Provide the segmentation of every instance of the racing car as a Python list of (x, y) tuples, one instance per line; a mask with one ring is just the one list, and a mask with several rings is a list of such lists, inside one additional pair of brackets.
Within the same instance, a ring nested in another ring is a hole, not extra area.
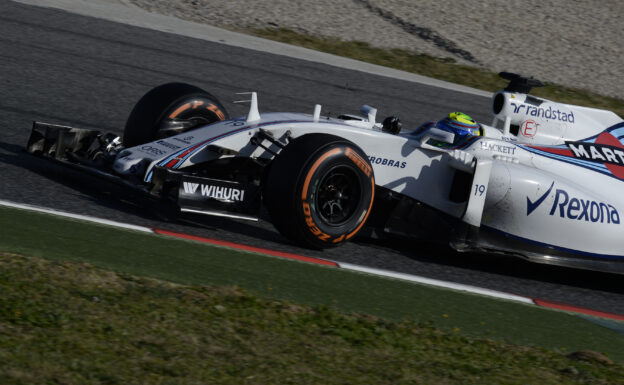
[(493, 122), (489, 125), (476, 123), (464, 114), (456, 113), (440, 121), (426, 123), (414, 130), (402, 129), (398, 118), (389, 116), (380, 123), (376, 122), (377, 109), (364, 105), (358, 115), (322, 116), (320, 105), (315, 105), (312, 113), (259, 113), (257, 92), (249, 93), (249, 110), (246, 116), (231, 118), (225, 107), (213, 94), (189, 84), (169, 83), (156, 87), (144, 95), (132, 109), (121, 138), (94, 130), (34, 122), (26, 151), (121, 184), (167, 202), (174, 202), (180, 212), (257, 220), (263, 206), (277, 230), (296, 244), (315, 249), (337, 246), (354, 238), (365, 227), (378, 235), (390, 234), (444, 242), (456, 250), (508, 254), (538, 262), (597, 270), (624, 273), (624, 229), (620, 212), (624, 212), (624, 121), (611, 111), (559, 103), (530, 95), (531, 88), (543, 85), (538, 80), (509, 73), (500, 73), (510, 84), (492, 96)]

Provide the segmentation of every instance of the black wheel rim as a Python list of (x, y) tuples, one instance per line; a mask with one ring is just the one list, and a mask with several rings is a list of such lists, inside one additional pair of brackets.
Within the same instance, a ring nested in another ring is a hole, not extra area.
[(340, 226), (349, 220), (357, 209), (361, 194), (360, 182), (357, 173), (352, 167), (344, 166), (339, 166), (331, 169), (323, 176), (315, 191), (315, 203), (319, 217), (327, 224), (333, 226)]

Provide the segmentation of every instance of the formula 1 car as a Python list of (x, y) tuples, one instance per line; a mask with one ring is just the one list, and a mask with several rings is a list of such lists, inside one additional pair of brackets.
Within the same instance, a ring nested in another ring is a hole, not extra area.
[(155, 88), (142, 97), (129, 115), (122, 139), (99, 131), (35, 122), (27, 147), (27, 151), (123, 184), (176, 204), (181, 212), (256, 220), (263, 205), (276, 228), (287, 238), (305, 247), (320, 248), (335, 246), (354, 238), (365, 225), (377, 234), (391, 234), (442, 241), (457, 250), (509, 254), (537, 262), (624, 273), (624, 229), (620, 212), (624, 211), (624, 121), (613, 112), (552, 102), (529, 94), (531, 88), (542, 84), (537, 80), (507, 73), (500, 75), (511, 81), (505, 90), (494, 93), (492, 106), (494, 117), (491, 125), (480, 124), (479, 135), (457, 136), (430, 123), (412, 131), (402, 130), (397, 117), (388, 117), (381, 124), (376, 122), (376, 109), (363, 105), (361, 115), (321, 116), (321, 105), (316, 105), (312, 113), (259, 113), (257, 93), (251, 93), (248, 115), (232, 119), (217, 98), (202, 89), (182, 83), (170, 83)]

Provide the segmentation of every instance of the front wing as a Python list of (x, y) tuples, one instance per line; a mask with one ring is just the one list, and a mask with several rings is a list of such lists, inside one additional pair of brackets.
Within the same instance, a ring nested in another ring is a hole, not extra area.
[(113, 154), (107, 155), (101, 142), (102, 135), (100, 131), (38, 122), (34, 122), (26, 149), (28, 153), (45, 158), (56, 163), (97, 177), (104, 180), (130, 188), (150, 199), (168, 200), (176, 204), (180, 212), (230, 217), (251, 220), (257, 220), (261, 202), (260, 186), (250, 183), (211, 178), (184, 171), (174, 171), (161, 167), (154, 168), (154, 173), (151, 183), (146, 183), (136, 178), (117, 175), (112, 170)]

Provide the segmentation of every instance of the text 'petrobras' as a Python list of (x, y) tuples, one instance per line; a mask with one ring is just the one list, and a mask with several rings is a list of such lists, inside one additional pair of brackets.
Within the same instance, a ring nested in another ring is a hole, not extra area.
[(404, 161), (400, 161), (386, 158), (371, 156), (369, 156), (369, 160), (371, 164), (375, 164), (385, 166), (399, 168), (405, 168), (406, 166), (406, 162)]

